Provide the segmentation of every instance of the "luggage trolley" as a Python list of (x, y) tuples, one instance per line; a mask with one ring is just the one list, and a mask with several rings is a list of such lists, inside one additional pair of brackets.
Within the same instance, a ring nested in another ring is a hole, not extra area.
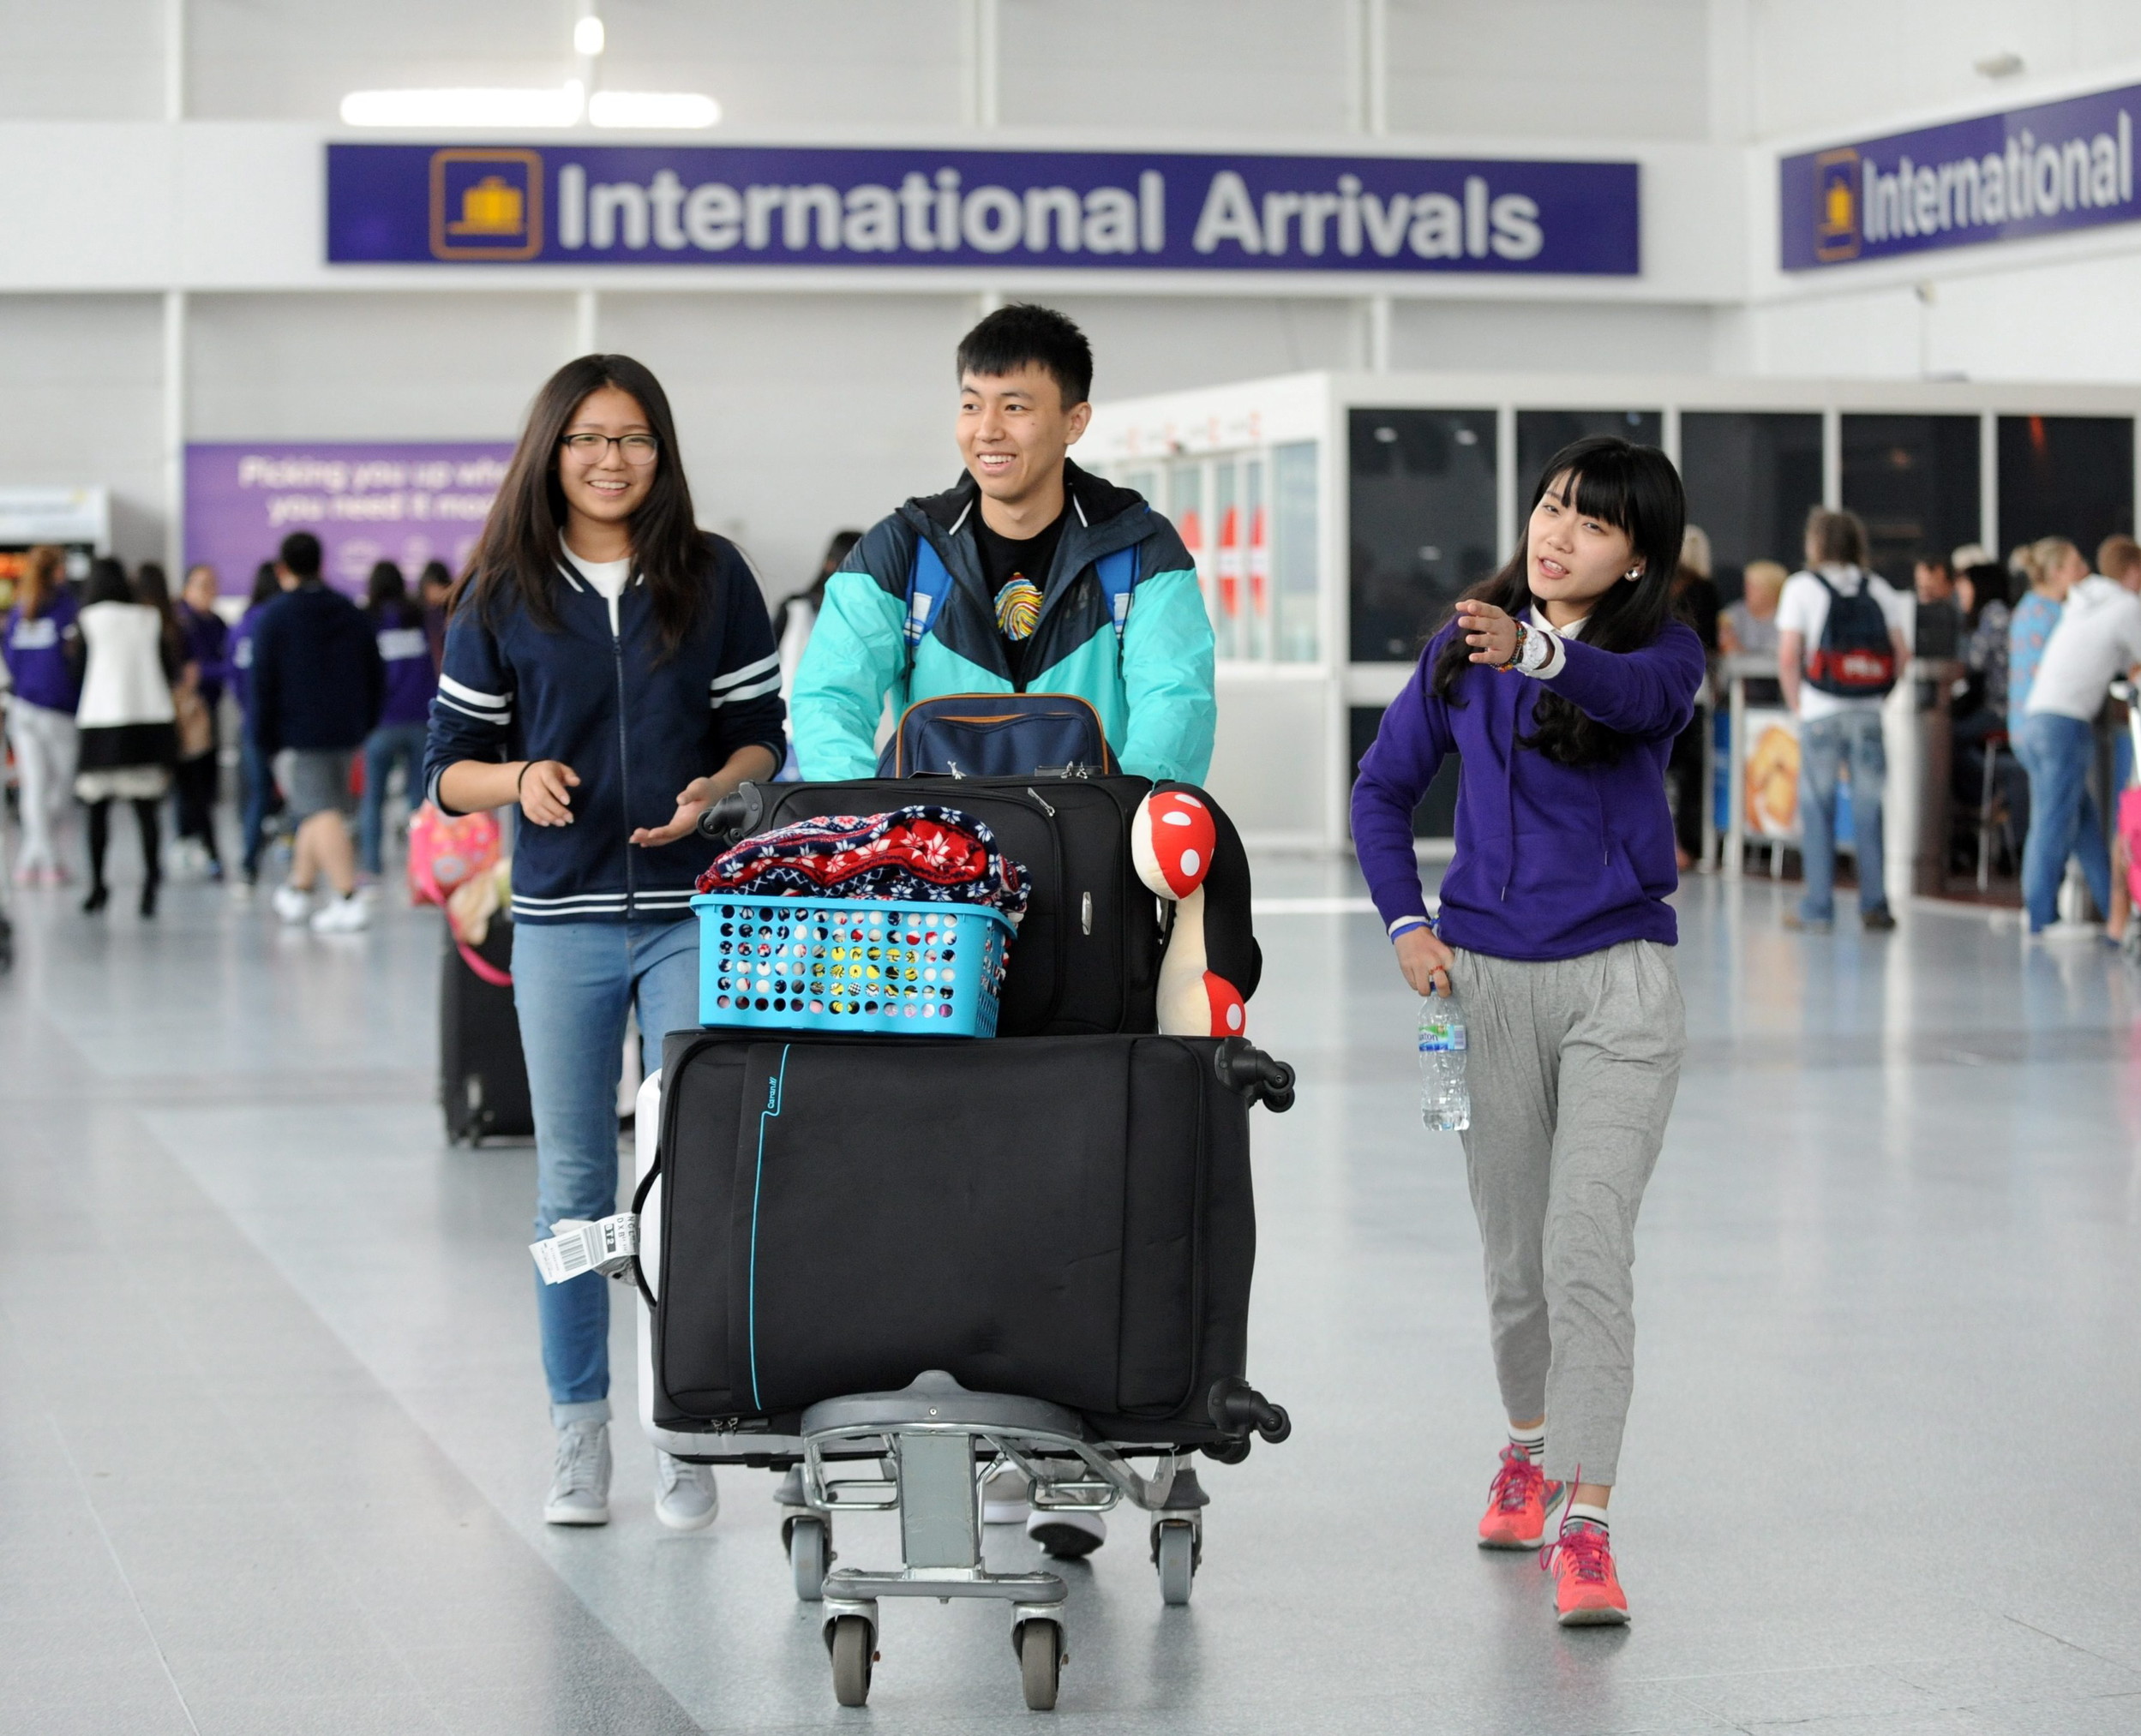
[[(1188, 1605), (1202, 1551), (1202, 1512), (1209, 1500), (1190, 1460), (1199, 1452), (1227, 1464), (1247, 1458), (1252, 1433), (1275, 1445), (1292, 1433), (1288, 1414), (1239, 1379), (1220, 1380), (1208, 1397), (1214, 1439), (1198, 1443), (1107, 1440), (1076, 1411), (1032, 1398), (969, 1391), (941, 1370), (924, 1373), (903, 1390), (827, 1398), (803, 1411), (795, 1434), (751, 1428), (684, 1432), (657, 1425), (651, 1309), (638, 1310), (641, 1424), (655, 1446), (694, 1462), (786, 1471), (774, 1497), (783, 1510), (781, 1533), (798, 1599), (823, 1604), (822, 1628), (839, 1704), (866, 1705), (877, 1660), (879, 1601), (885, 1597), (991, 1598), (1011, 1603), (1011, 1637), (1028, 1707), (1053, 1709), (1066, 1649), (1066, 1583), (1054, 1572), (993, 1573), (983, 1562), (983, 1486), (1002, 1470), (1024, 1473), (1037, 1511), (1106, 1512), (1125, 1501), (1150, 1516), (1150, 1552), (1166, 1606)], [(903, 1557), (896, 1569), (834, 1568), (832, 1518), (838, 1512), (897, 1512)], [(1294, 1101), (1292, 1069), (1232, 1039), (1228, 1063), (1251, 1097), (1281, 1112)], [(636, 1166), (647, 1215), (656, 1215), (662, 1075), (643, 1082), (635, 1115)], [(659, 1290), (660, 1237), (648, 1236), (638, 1254), (643, 1281)]]

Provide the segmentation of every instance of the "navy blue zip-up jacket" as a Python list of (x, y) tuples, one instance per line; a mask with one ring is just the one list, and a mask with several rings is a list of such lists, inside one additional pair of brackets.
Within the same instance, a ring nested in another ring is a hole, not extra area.
[(318, 580), (309, 580), (271, 602), (262, 613), (253, 638), (251, 723), (259, 752), (271, 760), (281, 749), (351, 751), (362, 745), (378, 719), (383, 694), (383, 670), (371, 626), (354, 602)]
[(785, 751), (778, 656), (766, 608), (752, 571), (733, 544), (711, 536), (710, 599), (682, 644), (665, 656), (645, 578), (635, 571), (619, 600), (619, 629), (613, 638), (607, 601), (562, 562), (555, 594), (561, 626), (543, 631), (517, 602), (501, 602), (487, 623), (473, 604), (457, 610), (448, 627), (439, 689), (431, 709), (424, 779), (429, 797), (438, 805), (440, 775), (458, 761), (558, 760), (579, 774), (570, 826), (518, 828), (513, 870), (513, 917), (521, 922), (668, 920), (687, 918), (697, 877), (712, 859), (714, 847), (694, 834), (669, 845), (645, 848), (627, 842), (634, 829), (664, 826), (674, 816), (677, 793), (747, 746), (763, 745), (778, 763)]

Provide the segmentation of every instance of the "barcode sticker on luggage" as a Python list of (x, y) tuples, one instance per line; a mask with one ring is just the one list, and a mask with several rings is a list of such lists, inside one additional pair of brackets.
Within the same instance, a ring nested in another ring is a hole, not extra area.
[(561, 1284), (591, 1271), (613, 1276), (623, 1272), (638, 1253), (638, 1228), (636, 1214), (626, 1212), (597, 1222), (561, 1220), (553, 1226), (555, 1233), (547, 1240), (530, 1244), (530, 1250), (546, 1284)]

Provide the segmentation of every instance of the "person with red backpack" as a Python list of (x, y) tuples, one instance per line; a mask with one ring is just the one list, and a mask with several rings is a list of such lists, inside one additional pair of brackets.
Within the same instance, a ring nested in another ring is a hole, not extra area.
[(1786, 913), (1784, 925), (1796, 931), (1827, 932), (1832, 925), (1835, 858), (1834, 815), (1839, 781), (1848, 763), (1862, 925), (1870, 932), (1895, 928), (1885, 888), (1882, 829), (1886, 770), (1880, 709), (1911, 654), (1911, 599), (1867, 569), (1867, 536), (1863, 523), (1850, 512), (1817, 506), (1809, 515), (1805, 535), (1806, 568), (1787, 581), (1778, 610), (1779, 677), (1786, 704), (1800, 719), (1799, 811), (1806, 891), (1798, 911)]

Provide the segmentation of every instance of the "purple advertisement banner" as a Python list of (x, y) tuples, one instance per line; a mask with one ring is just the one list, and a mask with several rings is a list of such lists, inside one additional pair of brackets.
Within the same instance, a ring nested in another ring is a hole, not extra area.
[(2134, 113), (2141, 111), (2141, 87), (2132, 87), (1783, 158), (1780, 161), (1780, 264), (1786, 271), (1799, 271), (2134, 221), (2141, 213), (2135, 197)]
[(1629, 276), (1640, 272), (1639, 165), (1628, 162), (792, 147), (554, 146), (518, 147), (333, 143), (327, 146), (327, 258), (330, 262), (958, 267), (1015, 264), (1051, 269), (1370, 273), (1438, 272)]
[(512, 443), (259, 443), (189, 444), (185, 461), (185, 559), (189, 566), (204, 562), (215, 567), (224, 594), (245, 594), (260, 562), (273, 559), (285, 536), (309, 530), (323, 543), (326, 577), (341, 589), (360, 595), (375, 562), (396, 561), (411, 584), (428, 560), (442, 560), (457, 575), (471, 553), (512, 452)]

